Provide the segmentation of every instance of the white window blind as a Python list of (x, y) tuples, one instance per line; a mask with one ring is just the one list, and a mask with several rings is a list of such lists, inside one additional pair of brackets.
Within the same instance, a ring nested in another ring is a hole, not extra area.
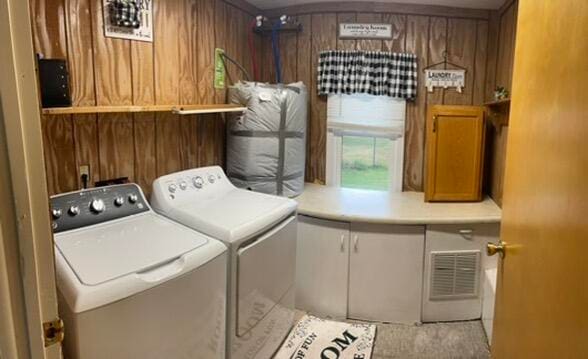
[(351, 95), (329, 95), (327, 103), (327, 120), (329, 130), (335, 132), (343, 132), (347, 134), (360, 134), (365, 136), (382, 137), (395, 137), (403, 135), (405, 118), (406, 100), (385, 96), (376, 96), (364, 94), (353, 94)]

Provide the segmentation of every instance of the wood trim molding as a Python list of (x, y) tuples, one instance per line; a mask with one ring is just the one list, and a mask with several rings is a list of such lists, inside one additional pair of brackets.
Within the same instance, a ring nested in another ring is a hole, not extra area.
[(506, 0), (502, 6), (497, 10), (501, 17), (511, 6), (517, 4), (518, 0)]
[(249, 15), (256, 16), (262, 13), (262, 11), (256, 7), (244, 0), (223, 0), (224, 2), (237, 8), (249, 14)]
[(283, 14), (292, 15), (297, 15), (319, 13), (360, 12), (365, 13), (389, 13), (415, 15), (421, 15), (460, 18), (482, 19), (487, 20), (490, 16), (490, 10), (458, 8), (434, 5), (424, 5), (397, 3), (366, 2), (351, 1), (347, 2), (342, 2), (316, 3), (301, 5), (297, 5), (281, 8), (265, 10), (264, 15), (271, 18), (277, 17)]

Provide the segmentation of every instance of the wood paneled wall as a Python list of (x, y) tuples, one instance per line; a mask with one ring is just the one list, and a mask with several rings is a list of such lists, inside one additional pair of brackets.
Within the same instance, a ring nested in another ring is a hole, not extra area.
[[(503, 86), (510, 91), (512, 87), (512, 72), (513, 68), (518, 4), (518, 0), (508, 0), (501, 9), (493, 14), (491, 20), (491, 49), (489, 65), (489, 77), (487, 83), (487, 101), (493, 100), (493, 91), (496, 86)], [(498, 205), (502, 205), (502, 200), (508, 129), (507, 125), (499, 128), (488, 124), (487, 131), (486, 186), (486, 190)]]
[[(250, 69), (246, 25), (257, 13), (256, 9), (239, 0), (159, 0), (154, 2), (154, 43), (107, 38), (103, 34), (102, 0), (31, 0), (35, 50), (46, 58), (62, 58), (68, 60), (73, 106), (224, 103), (226, 91), (213, 89), (213, 62), (215, 46), (225, 48), (227, 52)], [(224, 122), (218, 115), (179, 116), (168, 113), (117, 114), (50, 116), (43, 117), (44, 143), (49, 192), (53, 194), (78, 189), (81, 185), (79, 166), (90, 165), (91, 182), (125, 176), (138, 183), (149, 194), (152, 182), (157, 176), (186, 168), (224, 163)], [(238, 79), (242, 76), (229, 64), (231, 79)]]
[[(469, 10), (430, 6), (426, 7), (405, 5), (398, 7), (373, 4), (374, 10), (362, 3), (335, 4), (328, 3), (307, 7), (296, 7), (272, 11), (273, 15), (284, 13), (294, 15), (303, 26), (303, 30), (300, 34), (284, 33), (280, 39), (282, 55), (284, 82), (300, 80), (309, 86), (310, 100), (309, 135), (306, 172), (307, 182), (325, 183), (326, 147), (326, 97), (316, 95), (316, 68), (319, 51), (331, 49), (353, 49), (417, 53), (420, 79), (417, 99), (413, 102), (409, 102), (406, 125), (404, 184), (405, 190), (423, 191), (425, 128), (425, 119), (427, 107), (433, 104), (480, 105), (485, 101), (487, 89), (486, 83), (488, 68), (490, 11)], [(442, 62), (445, 50), (449, 56), (448, 61), (467, 68), (466, 85), (463, 92), (459, 93), (454, 89), (437, 89), (429, 94), (424, 86), (422, 69), (431, 64)], [(393, 38), (389, 40), (338, 40), (338, 24), (342, 22), (365, 22), (388, 23), (393, 25)], [(263, 47), (266, 60), (264, 79), (275, 81), (271, 58), (269, 39), (265, 39)]]
[[(447, 51), (450, 61), (467, 68), (466, 87), (461, 94), (452, 89), (437, 89), (429, 94), (420, 80), (417, 99), (409, 104), (406, 125), (404, 189), (419, 191), (423, 189), (425, 118), (427, 107), (433, 104), (480, 104), (491, 99), (495, 85), (510, 87), (517, 5), (515, 1), (494, 12), (430, 6), (410, 6), (394, 7), (367, 3), (321, 4), (309, 7), (272, 10), (272, 14), (287, 13), (297, 17), (304, 29), (300, 34), (283, 32), (280, 36), (284, 82), (303, 81), (310, 89), (309, 133), (306, 181), (324, 184), (326, 157), (326, 98), (316, 96), (316, 67), (319, 52), (326, 49), (356, 49), (412, 52), (417, 54), (420, 68), (442, 61), (442, 52)], [(72, 99), (75, 106), (211, 103), (225, 103), (226, 91), (212, 88), (214, 47), (222, 47), (252, 72), (245, 28), (258, 10), (239, 0), (157, 0), (154, 12), (155, 39), (153, 43), (104, 38), (103, 34), (101, 0), (31, 0), (35, 50), (47, 58), (66, 58), (69, 64)], [(224, 122), (218, 115), (180, 116), (164, 113), (44, 116), (43, 123), (48, 183), (51, 194), (80, 188), (79, 165), (90, 165), (91, 182), (118, 177), (126, 177), (140, 184), (148, 194), (154, 177), (190, 167), (224, 163)], [(486, 189), (497, 202), (501, 201), (507, 127), (500, 130), (489, 128)], [(393, 25), (393, 38), (389, 40), (339, 40), (336, 30), (340, 22), (385, 22)], [(255, 41), (263, 80), (274, 82), (275, 76), (269, 36)], [(231, 65), (228, 73), (234, 81), (243, 77)]]

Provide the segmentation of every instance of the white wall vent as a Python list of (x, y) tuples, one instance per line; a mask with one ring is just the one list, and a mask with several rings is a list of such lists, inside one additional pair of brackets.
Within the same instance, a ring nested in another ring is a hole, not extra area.
[(431, 300), (448, 299), (457, 299), (477, 297), (479, 292), (480, 264), (480, 257), (481, 253), (478, 249), (474, 251), (454, 251), (450, 252), (446, 251), (430, 252), (431, 268), (431, 277), (429, 297)]

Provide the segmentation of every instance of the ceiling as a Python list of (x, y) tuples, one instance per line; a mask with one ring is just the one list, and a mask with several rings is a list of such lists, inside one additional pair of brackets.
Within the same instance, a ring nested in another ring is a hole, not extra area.
[[(425, 5), (436, 5), (466, 8), (487, 9), (498, 9), (506, 0), (354, 0), (354, 2), (377, 2), (400, 3), (407, 3)], [(322, 2), (341, 2), (341, 0), (245, 0), (260, 9), (264, 10), (269, 9), (286, 7), (288, 6)]]

